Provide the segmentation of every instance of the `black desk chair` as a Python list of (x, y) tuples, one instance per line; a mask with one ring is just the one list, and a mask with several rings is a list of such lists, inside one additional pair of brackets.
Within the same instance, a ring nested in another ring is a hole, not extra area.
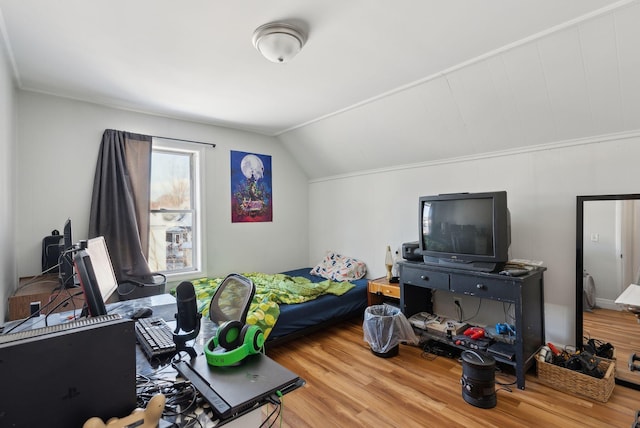
[(120, 301), (129, 300), (156, 295), (164, 294), (167, 280), (165, 275), (160, 273), (154, 273), (144, 278), (128, 278), (121, 281), (118, 285), (117, 293)]
[(255, 286), (252, 281), (242, 275), (234, 274), (230, 274), (224, 279), (216, 290), (210, 302), (209, 311), (209, 317), (213, 323), (219, 326), (228, 321), (238, 321), (244, 324), (251, 303), (255, 294)]

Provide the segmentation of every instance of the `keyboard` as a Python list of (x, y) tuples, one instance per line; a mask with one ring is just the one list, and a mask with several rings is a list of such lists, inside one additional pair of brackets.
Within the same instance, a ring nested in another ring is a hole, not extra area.
[(164, 356), (176, 352), (176, 346), (173, 340), (173, 333), (171, 327), (160, 317), (139, 318), (135, 323), (136, 336), (140, 346), (148, 359)]

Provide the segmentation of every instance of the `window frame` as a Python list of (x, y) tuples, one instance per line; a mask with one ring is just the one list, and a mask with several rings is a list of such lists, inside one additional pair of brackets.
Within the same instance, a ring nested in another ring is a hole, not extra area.
[[(160, 271), (166, 276), (169, 281), (178, 281), (206, 275), (202, 260), (206, 260), (205, 253), (206, 249), (205, 242), (206, 233), (202, 219), (205, 218), (203, 198), (204, 194), (204, 147), (197, 144), (185, 142), (178, 142), (158, 137), (153, 137), (152, 144), (152, 152), (179, 153), (187, 154), (191, 156), (191, 191), (192, 205), (191, 210), (177, 210), (174, 212), (181, 212), (188, 211), (192, 212), (193, 238), (194, 244), (193, 249), (193, 268), (188, 270), (183, 270), (175, 272), (169, 271)], [(174, 210), (152, 210), (149, 206), (148, 213), (149, 217), (154, 213), (158, 213), (162, 212), (169, 213)]]

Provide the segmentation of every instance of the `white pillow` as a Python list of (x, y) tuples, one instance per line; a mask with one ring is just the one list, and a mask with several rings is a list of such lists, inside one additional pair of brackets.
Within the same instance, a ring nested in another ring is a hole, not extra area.
[(366, 264), (359, 260), (351, 257), (343, 256), (334, 252), (328, 252), (324, 259), (310, 271), (310, 274), (337, 281), (348, 281), (360, 279), (366, 275)]

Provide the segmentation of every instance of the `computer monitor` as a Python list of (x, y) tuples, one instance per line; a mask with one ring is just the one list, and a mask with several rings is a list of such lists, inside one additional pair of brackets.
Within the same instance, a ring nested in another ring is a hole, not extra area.
[(88, 240), (87, 252), (89, 253), (100, 293), (104, 302), (107, 302), (112, 295), (117, 291), (118, 284), (104, 237), (100, 236)]
[(89, 241), (86, 249), (82, 249), (77, 252), (74, 257), (74, 263), (80, 279), (80, 283), (84, 293), (88, 314), (89, 316), (93, 317), (107, 314), (105, 303), (117, 289), (117, 283), (104, 238), (98, 237)]
[(71, 223), (71, 219), (67, 219), (64, 226), (63, 233), (63, 239), (60, 245), (59, 274), (60, 283), (62, 289), (75, 287), (74, 272), (74, 264), (72, 251), (73, 247)]

